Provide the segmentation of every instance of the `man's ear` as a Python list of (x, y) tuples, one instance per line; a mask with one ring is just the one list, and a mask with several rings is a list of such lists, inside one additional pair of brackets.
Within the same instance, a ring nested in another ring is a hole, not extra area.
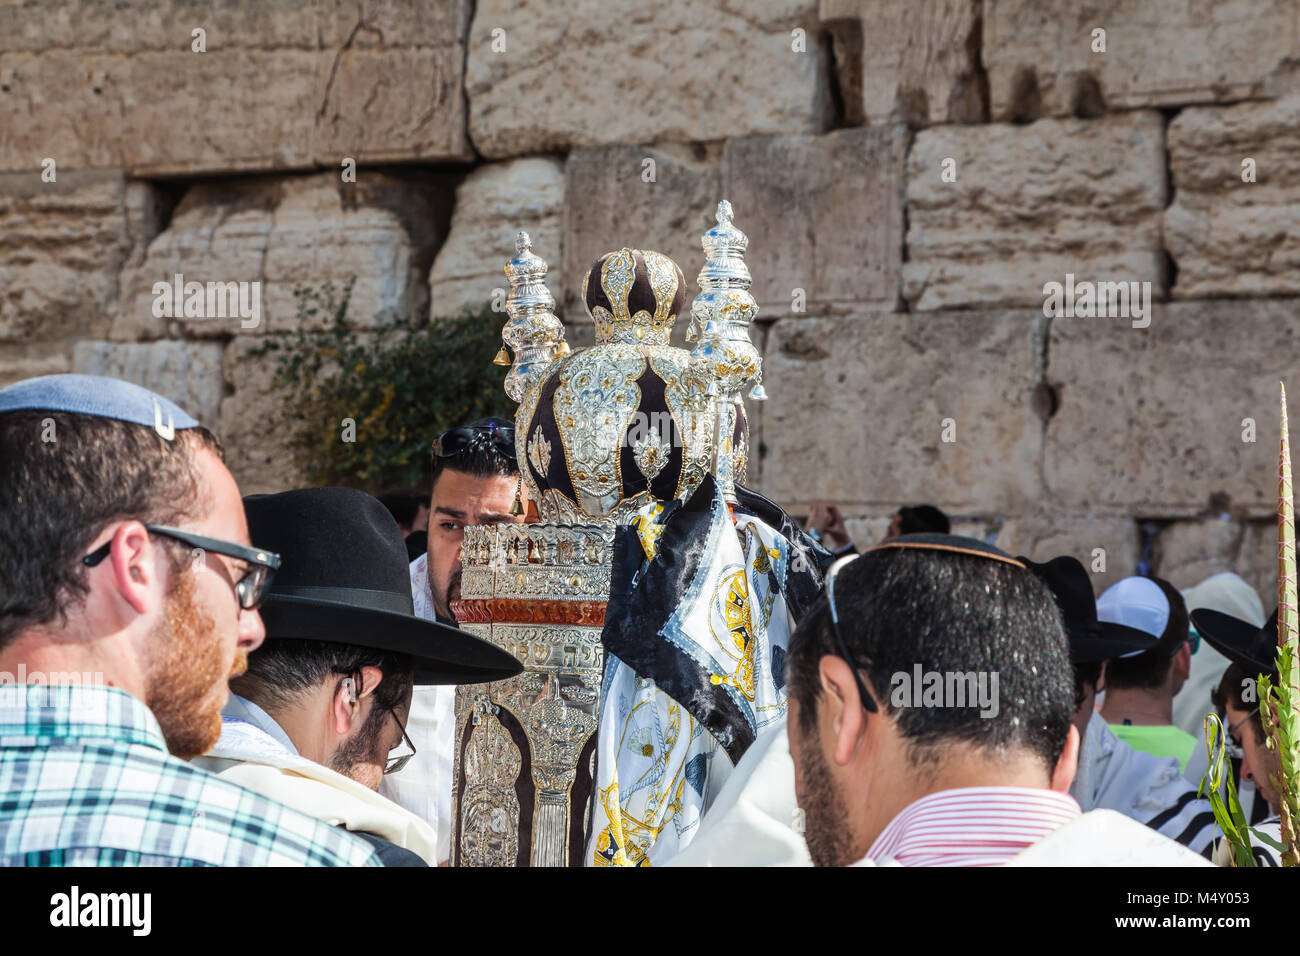
[(358, 692), (357, 676), (349, 676), (340, 682), (333, 695), (331, 710), (336, 734), (346, 735), (356, 728), (368, 711), (366, 701), (373, 701), (373, 694), (383, 679), (383, 673), (380, 668), (367, 665), (359, 669), (360, 688)]
[(1184, 642), (1179, 648), (1175, 655), (1174, 661), (1175, 671), (1177, 675), (1185, 681), (1189, 677), (1190, 673), (1191, 647), (1189, 643)]
[(164, 553), (151, 539), (144, 525), (138, 521), (129, 521), (122, 524), (110, 539), (109, 565), (112, 571), (114, 587), (118, 593), (137, 614), (146, 614), (161, 601), (165, 581), (166, 565)]
[(1069, 725), (1065, 746), (1051, 774), (1050, 789), (1062, 793), (1068, 793), (1077, 771), (1080, 745), (1079, 731), (1072, 721)]
[(1106, 680), (1109, 661), (1104, 659), (1101, 664), (1097, 681), (1095, 688), (1095, 694), (1099, 694), (1105, 691), (1106, 687)]
[(823, 728), (829, 728), (834, 737), (832, 756), (837, 764), (843, 766), (851, 762), (866, 730), (866, 713), (862, 706), (856, 680), (847, 662), (835, 654), (821, 657), (819, 671), (822, 699), (818, 716)]

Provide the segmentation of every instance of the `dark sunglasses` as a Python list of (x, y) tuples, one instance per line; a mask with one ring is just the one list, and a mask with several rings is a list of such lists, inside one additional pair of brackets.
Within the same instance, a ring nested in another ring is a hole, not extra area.
[(486, 425), (455, 427), (444, 432), (434, 441), (433, 450), (435, 457), (446, 458), (458, 455), (473, 447), (490, 446), (512, 459), (516, 456), (515, 443), (515, 430), (513, 426), (500, 426), (493, 423)]
[(841, 567), (861, 556), (854, 554), (839, 559), (829, 569), (826, 582), (828, 601), (837, 653), (848, 664), (856, 682), (862, 705), (868, 712), (876, 713), (878, 709), (874, 696), (868, 692), (857, 665), (849, 651), (840, 631), (834, 592), (834, 580)]
[[(234, 584), (240, 607), (246, 610), (256, 609), (262, 602), (276, 570), (280, 567), (281, 557), (275, 553), (197, 534), (168, 526), (145, 525), (147, 532), (173, 539), (195, 548), (233, 558), (253, 566)], [(111, 540), (83, 558), (83, 563), (89, 567), (97, 566), (111, 551)]]

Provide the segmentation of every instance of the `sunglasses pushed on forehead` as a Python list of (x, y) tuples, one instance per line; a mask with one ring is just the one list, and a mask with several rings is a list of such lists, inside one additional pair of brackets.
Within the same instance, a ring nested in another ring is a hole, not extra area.
[(515, 428), (511, 425), (498, 425), (494, 421), (484, 425), (475, 425), (456, 427), (443, 432), (433, 443), (433, 453), (435, 457), (442, 458), (453, 457), (475, 447), (491, 447), (512, 459), (515, 455)]

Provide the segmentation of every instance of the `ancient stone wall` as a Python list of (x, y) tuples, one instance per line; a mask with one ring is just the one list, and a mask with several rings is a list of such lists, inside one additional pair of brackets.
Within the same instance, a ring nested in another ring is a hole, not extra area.
[[(675, 257), (692, 283), (703, 260), (698, 237), (725, 196), (747, 234), (770, 401), (751, 408), (756, 448), (749, 483), (799, 514), (820, 499), (840, 504), (860, 545), (880, 537), (898, 505), (930, 501), (953, 514), (958, 529), (1041, 559), (1069, 551), (1093, 567), (1097, 589), (1144, 564), (1185, 587), (1214, 570), (1237, 570), (1263, 592), (1272, 588), (1278, 381), (1297, 371), (1300, 342), (1300, 2), (1280, 0), (700, 0), (649, 6), (627, 0), (242, 0), (219, 4), (190, 0), (23, 0), (0, 5), (0, 382), (69, 369), (119, 375), (168, 393), (221, 431), (244, 489), (266, 491), (296, 483), (260, 342), (295, 328), (292, 287), (357, 277), (350, 316), (363, 329), (403, 314), (448, 317), (491, 301), (517, 229), (530, 231), (574, 344), (591, 340), (577, 298), (581, 276), (596, 255), (621, 245), (655, 248)], [(185, 279), (263, 284), (260, 323), (155, 316), (153, 284)], [(1046, 313), (1049, 283), (1139, 283), (1139, 296), (1114, 317)]]

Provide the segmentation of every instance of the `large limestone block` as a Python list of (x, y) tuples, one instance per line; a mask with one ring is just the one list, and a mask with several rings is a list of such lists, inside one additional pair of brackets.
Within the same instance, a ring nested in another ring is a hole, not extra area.
[[(861, 39), (851, 52), (861, 60), (847, 75), (859, 80), (863, 124), (874, 125), (902, 122), (914, 126), (947, 123), (975, 123), (985, 118), (987, 92), (979, 68), (980, 0), (820, 0), (820, 18), (834, 32), (843, 21), (855, 21), (854, 36)], [(852, 91), (844, 91), (847, 100)]]
[[(47, 16), (33, 5), (4, 8), (0, 28), (0, 170), (28, 169), (40, 157), (51, 156), (68, 168), (110, 166), (147, 176), (322, 167), (338, 170), (345, 156), (363, 163), (470, 159), (462, 78), (469, 0), (439, 0), (431, 4), (389, 4), (365, 14), (340, 2), (239, 3), (215, 8), (206, 3), (138, 2), (130, 13), (106, 4), (56, 2)], [(206, 30), (204, 53), (192, 50), (195, 29)]]
[[(296, 287), (341, 289), (351, 276), (356, 276), (346, 317), (355, 328), (374, 328), (398, 317), (428, 314), (427, 273), (442, 234), (446, 196), (440, 186), (362, 170), (356, 184), (344, 184), (332, 173), (290, 178), (270, 177), (204, 182), (191, 187), (178, 204), (167, 229), (155, 238), (141, 264), (123, 272), (121, 286), (122, 308), (113, 328), (113, 338), (134, 339), (178, 335), (204, 337), (292, 330), (298, 327)], [(251, 305), (254, 281), (259, 283), (260, 316), (155, 317), (155, 282), (173, 284), (177, 273), (187, 282), (246, 282)], [(323, 311), (305, 320), (308, 327), (323, 328), (334, 318)]]
[(1152, 556), (1153, 572), (1169, 581), (1180, 590), (1190, 588), (1215, 573), (1237, 570), (1246, 535), (1247, 524), (1232, 519), (1225, 514), (1217, 517), (1194, 520), (1173, 522), (1160, 529), (1154, 537)]
[[(1044, 305), (1044, 284), (1074, 275), (1077, 281), (1150, 281), (1154, 298), (1164, 295), (1164, 255), (1161, 245), (1161, 215), (1167, 196), (1162, 116), (1152, 110), (1093, 120), (1046, 120), (1026, 125), (951, 126), (919, 131), (907, 160), (908, 259), (903, 268), (904, 295), (917, 310), (994, 305)], [(955, 174), (956, 182), (944, 182), (945, 170)]]
[[(697, 276), (705, 261), (700, 236), (715, 223), (716, 205), (723, 195), (720, 148), (668, 144), (656, 147), (616, 146), (574, 150), (566, 162), (565, 256), (562, 283), (550, 286), (558, 302), (563, 302), (567, 322), (589, 323), (581, 294), (583, 278), (599, 256), (623, 247), (650, 249), (667, 255), (680, 266), (687, 283), (687, 305), (674, 330), (673, 344), (681, 346), (688, 323), (690, 298), (699, 291)], [(735, 214), (737, 226), (747, 233), (759, 210), (737, 206)], [(553, 263), (542, 250), (538, 253)]]
[(998, 527), (994, 540), (998, 547), (1014, 555), (1023, 555), (1040, 564), (1060, 555), (1075, 556), (1089, 573), (1094, 592), (1097, 596), (1113, 583), (1135, 573), (1139, 554), (1137, 522), (1127, 518), (1101, 518), (1085, 516), (1039, 514), (1020, 517), (1010, 517)]
[(1277, 603), (1277, 524), (1275, 519), (1245, 522), (1245, 533), (1232, 570), (1244, 578), (1259, 594), (1266, 612)]
[(1050, 508), (1067, 512), (1173, 518), (1228, 511), (1243, 517), (1262, 517), (1275, 511), (1277, 482), (1278, 381), (1292, 377), (1300, 341), (1300, 317), (1296, 300), (1216, 300), (1157, 306), (1149, 329), (1133, 329), (1125, 319), (1054, 319), (1051, 324), (1047, 380), (1055, 388), (1060, 405), (1047, 428), (1044, 471)]
[(284, 394), (272, 386), (279, 353), (257, 354), (265, 340), (237, 337), (225, 347), (221, 362), (223, 377), (228, 393), (220, 402), (219, 433), (226, 449), (226, 461), (244, 494), (271, 493), (306, 486), (306, 478), (295, 462), (292, 440), (300, 414), (310, 414), (310, 409), (294, 410), (286, 403)]
[(108, 332), (117, 289), (117, 272), (129, 261), (134, 246), (147, 238), (143, 212), (153, 188), (142, 184), (128, 187), (119, 172), (58, 170), (55, 166), (55, 182), (43, 182), (38, 168), (30, 173), (0, 175), (0, 341), (22, 341), (77, 336), (102, 337)]
[(547, 283), (559, 305), (562, 299), (565, 172), (563, 163), (551, 158), (527, 158), (477, 167), (457, 188), (449, 232), (436, 257), (429, 276), (430, 316), (436, 320), (499, 305), (504, 323), (504, 295), (510, 289), (503, 270), (506, 262), (515, 255), (515, 237), (521, 229), (529, 234), (534, 252), (548, 263)]
[(28, 378), (68, 372), (72, 370), (70, 349), (67, 343), (60, 341), (50, 342), (0, 345), (0, 388)]
[[(1297, 53), (1297, 16), (1293, 0), (1107, 0), (1083, 5), (1072, 0), (984, 0), (982, 60), (988, 75), (993, 120), (1034, 119), (1040, 116), (1088, 115), (1141, 107), (1228, 101), (1270, 95), (1285, 81), (1289, 62)], [(1094, 52), (1096, 29), (1104, 30), (1105, 52)]]
[(76, 344), (73, 353), (73, 372), (119, 378), (143, 386), (171, 399), (206, 426), (215, 430), (224, 391), (222, 372), (222, 346), (218, 344), (178, 341), (162, 341), (147, 343), (123, 343), (100, 341), (84, 341)]
[(775, 0), (761, 4), (699, 0), (649, 5), (630, 0), (578, 0), (564, 5), (538, 4), (523, 0), (479, 0), (469, 34), (465, 84), (469, 102), (470, 136), (479, 153), (492, 158), (624, 142), (707, 141), (748, 134), (817, 132), (826, 128), (832, 117), (824, 45), (818, 23), (816, 0)]
[[(822, 315), (894, 310), (898, 303), (903, 231), (903, 172), (907, 130), (895, 126), (877, 129), (845, 129), (818, 136), (754, 137), (728, 141), (724, 155), (724, 190), (735, 208), (736, 223), (751, 239), (745, 259), (754, 278), (752, 292), (765, 319), (798, 314)], [(806, 301), (798, 303), (799, 289)]]
[(1175, 298), (1294, 295), (1300, 292), (1300, 235), (1295, 228), (1300, 211), (1300, 96), (1280, 101), (1227, 107), (1187, 108), (1169, 123), (1168, 144), (1175, 191), (1173, 203), (1164, 215), (1164, 240), (1179, 270), (1172, 294)]
[(768, 335), (764, 372), (770, 398), (763, 410), (762, 493), (789, 506), (805, 506), (814, 501), (835, 501), (847, 513), (881, 513), (903, 502), (929, 502), (951, 513), (1026, 512), (1040, 497), (1039, 461), (1043, 423), (1032, 406), (1043, 354), (1041, 314), (1011, 311), (929, 315), (872, 315), (778, 321)]

